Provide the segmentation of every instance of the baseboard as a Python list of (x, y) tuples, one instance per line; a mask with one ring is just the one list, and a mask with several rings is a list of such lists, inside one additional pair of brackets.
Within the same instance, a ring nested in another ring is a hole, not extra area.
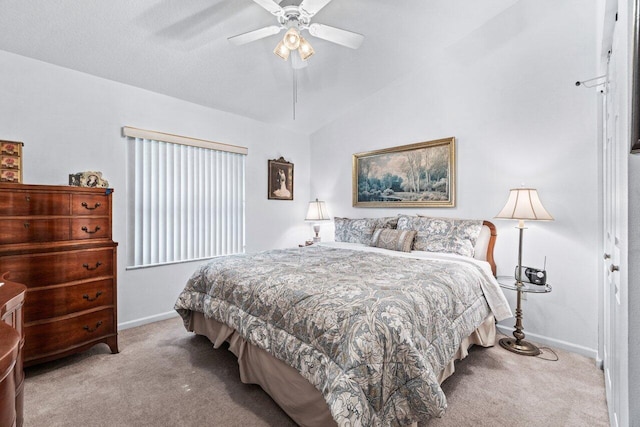
[(604, 362), (602, 358), (597, 357), (595, 361), (596, 367), (599, 369), (604, 370)]
[(174, 317), (178, 317), (178, 313), (172, 310), (172, 311), (155, 315), (142, 318), (134, 320), (121, 323), (118, 324), (118, 330), (123, 330), (163, 320), (169, 319)]
[[(598, 366), (598, 354), (597, 349), (593, 349), (581, 346), (564, 341), (555, 339), (529, 332), (526, 332), (526, 339), (538, 344), (547, 345), (553, 348), (556, 348), (579, 354), (592, 359), (596, 360), (596, 366)], [(497, 327), (499, 331), (508, 336), (512, 336), (513, 328), (497, 324)]]

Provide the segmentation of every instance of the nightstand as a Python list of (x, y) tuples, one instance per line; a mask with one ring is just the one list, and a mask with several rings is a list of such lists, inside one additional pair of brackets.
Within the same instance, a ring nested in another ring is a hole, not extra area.
[(516, 322), (513, 334), (514, 338), (503, 338), (499, 340), (500, 345), (504, 348), (515, 353), (522, 355), (535, 356), (541, 353), (540, 349), (532, 343), (524, 340), (525, 336), (522, 324), (522, 314), (521, 301), (523, 293), (549, 293), (552, 289), (549, 284), (543, 285), (537, 285), (525, 282), (517, 283), (513, 276), (498, 276), (497, 281), (502, 288), (517, 291)]

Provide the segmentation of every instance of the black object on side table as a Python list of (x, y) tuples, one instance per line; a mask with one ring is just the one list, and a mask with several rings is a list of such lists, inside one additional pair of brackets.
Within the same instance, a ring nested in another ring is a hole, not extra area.
[(511, 276), (498, 276), (497, 279), (499, 284), (502, 288), (517, 291), (516, 322), (513, 334), (514, 338), (503, 338), (499, 340), (500, 345), (504, 348), (508, 350), (521, 355), (536, 356), (541, 353), (540, 349), (532, 343), (524, 340), (525, 336), (522, 324), (522, 310), (521, 305), (522, 293), (549, 293), (552, 289), (549, 284), (541, 285), (537, 285), (525, 282), (518, 282)]

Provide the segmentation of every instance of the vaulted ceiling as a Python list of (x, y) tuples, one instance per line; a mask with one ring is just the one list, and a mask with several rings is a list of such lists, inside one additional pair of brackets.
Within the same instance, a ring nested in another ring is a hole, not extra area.
[[(314, 17), (313, 21), (360, 33), (366, 37), (359, 50), (349, 49), (302, 33), (315, 47), (315, 55), (309, 59), (308, 66), (296, 71), (298, 95), (295, 120), (293, 116), (293, 71), (290, 61), (285, 62), (271, 53), (283, 34), (271, 36), (239, 47), (227, 42), (228, 37), (277, 23), (276, 19), (252, 0), (0, 0), (0, 49), (94, 75), (247, 117), (306, 134), (310, 134), (397, 80), (428, 67), (440, 51), (465, 38), (521, 0), (333, 0)], [(301, 0), (283, 0), (281, 6), (298, 4)]]

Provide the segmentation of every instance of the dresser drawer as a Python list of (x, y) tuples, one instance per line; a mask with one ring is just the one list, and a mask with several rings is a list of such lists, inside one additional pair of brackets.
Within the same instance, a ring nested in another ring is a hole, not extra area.
[(25, 219), (2, 219), (0, 227), (0, 244), (27, 243), (31, 243), (68, 240), (70, 236), (69, 223), (69, 219), (35, 219), (27, 218)]
[(52, 352), (61, 352), (78, 345), (95, 340), (114, 333), (114, 326), (113, 307), (100, 310), (58, 320), (36, 324), (25, 324), (25, 343), (24, 347), (25, 361), (37, 355), (45, 355)]
[(106, 238), (111, 238), (111, 232), (109, 218), (73, 218), (71, 221), (71, 239), (83, 239)]
[(102, 276), (113, 276), (115, 248), (111, 247), (101, 248), (48, 253), (8, 256), (0, 258), (0, 271), (10, 271), (9, 279), (25, 284), (29, 288), (60, 284), (68, 282), (96, 278)]
[(52, 288), (33, 288), (29, 289), (25, 304), (25, 322), (31, 322), (65, 315), (102, 306), (114, 305), (114, 288), (113, 279), (102, 280), (71, 285), (59, 286)]
[(0, 194), (0, 215), (22, 216), (29, 215), (70, 215), (70, 194), (63, 194), (23, 191), (2, 191)]
[(100, 215), (104, 216), (109, 215), (110, 209), (110, 197), (100, 194), (72, 194), (72, 215)]
[(112, 189), (67, 186), (34, 185), (0, 182), (0, 273), (8, 272), (4, 277), (5, 287), (12, 279), (24, 282), (27, 288), (24, 306), (20, 311), (20, 318), (26, 321), (22, 330), (26, 339), (24, 355), (25, 366), (46, 362), (85, 350), (99, 343), (106, 343), (114, 354), (118, 352), (117, 335), (117, 302), (116, 263), (117, 243), (112, 241)]

